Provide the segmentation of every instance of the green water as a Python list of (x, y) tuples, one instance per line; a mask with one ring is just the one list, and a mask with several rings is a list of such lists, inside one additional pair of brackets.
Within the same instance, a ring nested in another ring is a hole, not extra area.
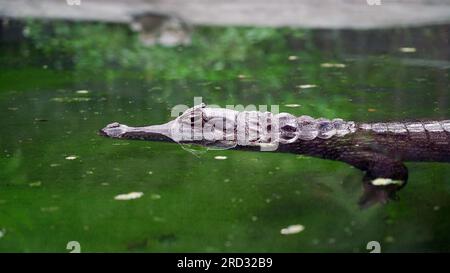
[[(50, 32), (41, 24), (28, 22), (29, 36), (20, 41), (2, 42), (0, 58), (0, 235), (0, 252), (65, 252), (68, 241), (79, 241), (82, 252), (340, 252), (368, 252), (365, 245), (370, 241), (380, 241), (383, 252), (410, 251), (450, 251), (450, 165), (443, 163), (407, 163), (410, 173), (409, 184), (399, 192), (400, 200), (362, 210), (356, 205), (362, 190), (362, 172), (343, 163), (287, 154), (261, 153), (234, 151), (209, 151), (197, 157), (175, 144), (110, 140), (97, 135), (97, 130), (114, 121), (134, 125), (157, 124), (170, 120), (170, 109), (177, 104), (192, 105), (194, 96), (201, 96), (207, 104), (280, 105), (280, 111), (331, 118), (338, 117), (359, 121), (450, 118), (448, 27), (389, 30), (374, 32), (319, 32), (300, 30), (209, 28), (195, 30), (192, 46), (171, 48), (144, 48), (126, 29), (113, 26), (56, 24)], [(115, 200), (115, 196), (131, 192), (145, 193), (141, 198), (123, 201)], [(280, 229), (299, 224), (305, 228), (301, 233), (281, 235)], [(326, 63), (341, 64), (334, 67), (326, 67)], [(226, 156), (226, 160), (216, 160), (215, 156)], [(301, 89), (300, 85), (317, 85)]]

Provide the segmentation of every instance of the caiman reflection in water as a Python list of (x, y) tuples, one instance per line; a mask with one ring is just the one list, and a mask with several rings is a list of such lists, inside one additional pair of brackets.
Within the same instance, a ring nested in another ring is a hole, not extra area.
[(243, 150), (281, 152), (298, 154), (345, 162), (365, 172), (363, 180), (364, 192), (359, 203), (363, 208), (376, 203), (384, 203), (396, 197), (396, 192), (407, 184), (408, 171), (403, 161), (425, 161), (450, 162), (450, 120), (437, 121), (371, 123), (357, 123), (340, 119), (327, 120), (323, 118), (315, 119), (308, 116), (296, 117), (287, 113), (273, 114), (269, 112), (246, 111), (240, 112), (228, 109), (207, 107), (202, 104), (187, 110), (177, 118), (165, 124), (141, 127), (131, 127), (114, 122), (99, 131), (102, 136), (121, 139), (135, 139), (197, 144), (210, 147)]

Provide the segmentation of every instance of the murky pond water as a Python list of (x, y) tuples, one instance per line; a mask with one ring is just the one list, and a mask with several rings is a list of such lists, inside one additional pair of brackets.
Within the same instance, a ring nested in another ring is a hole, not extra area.
[[(259, 153), (236, 151), (211, 151), (195, 156), (176, 144), (109, 140), (98, 136), (97, 131), (112, 120), (132, 125), (158, 124), (170, 120), (170, 109), (177, 104), (192, 105), (194, 96), (201, 96), (207, 104), (280, 105), (280, 111), (331, 118), (338, 117), (359, 121), (450, 118), (450, 52), (448, 26), (365, 32), (342, 32), (252, 29), (201, 29), (196, 32), (192, 46), (183, 48), (143, 48), (127, 42), (136, 38), (112, 27), (106, 27), (109, 35), (84, 37), (81, 28), (70, 30), (77, 33), (69, 45), (61, 41), (70, 28), (78, 26), (61, 25), (54, 30), (54, 36), (37, 39), (38, 27), (32, 24), (30, 37), (24, 42), (3, 42), (1, 47), (0, 98), (0, 251), (50, 251), (65, 252), (68, 241), (80, 241), (82, 251), (219, 252), (367, 252), (366, 245), (369, 241), (380, 241), (383, 251), (449, 251), (450, 235), (450, 165), (443, 163), (407, 163), (410, 173), (409, 183), (399, 194), (400, 200), (362, 210), (356, 204), (362, 191), (361, 172), (343, 163), (287, 154)], [(134, 200), (117, 200), (117, 195), (137, 192)], [(96, 33), (95, 26), (85, 26), (86, 34)], [(282, 234), (296, 229), (296, 234)]]

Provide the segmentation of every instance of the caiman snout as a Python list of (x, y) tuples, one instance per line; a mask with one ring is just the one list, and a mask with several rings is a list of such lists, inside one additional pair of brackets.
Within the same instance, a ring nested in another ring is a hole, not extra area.
[(107, 137), (118, 138), (119, 138), (123, 135), (122, 134), (126, 132), (128, 126), (124, 125), (121, 125), (121, 124), (117, 122), (115, 122), (108, 124), (106, 127), (100, 130), (99, 131), (99, 135)]
[(112, 123), (107, 125), (106, 128), (109, 128), (107, 129), (112, 128), (120, 127), (120, 124), (118, 122), (114, 122)]
[(140, 127), (133, 127), (118, 123), (119, 122), (114, 122), (109, 124), (105, 127), (99, 131), (99, 135), (112, 138), (129, 139), (155, 140), (158, 141), (172, 141), (171, 137), (171, 133), (172, 121), (165, 124)]

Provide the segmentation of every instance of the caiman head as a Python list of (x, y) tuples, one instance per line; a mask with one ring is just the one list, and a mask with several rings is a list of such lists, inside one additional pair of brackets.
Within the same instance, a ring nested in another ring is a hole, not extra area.
[(100, 130), (99, 134), (107, 137), (121, 139), (136, 139), (157, 141), (161, 141), (207, 145), (228, 146), (232, 147), (236, 145), (235, 135), (237, 111), (219, 108), (208, 108), (203, 104), (188, 109), (176, 118), (164, 124), (138, 127), (133, 127), (122, 124), (116, 122), (109, 124), (104, 128)]

